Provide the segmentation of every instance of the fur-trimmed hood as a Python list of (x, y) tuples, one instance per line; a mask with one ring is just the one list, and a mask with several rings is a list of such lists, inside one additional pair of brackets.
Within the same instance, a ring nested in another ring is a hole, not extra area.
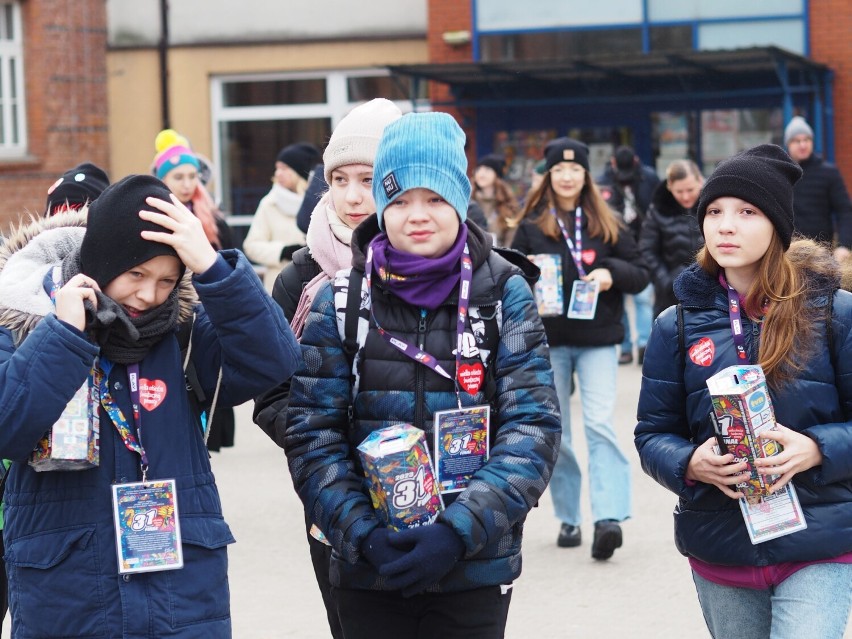
[[(0, 324), (14, 333), (18, 342), (35, 327), (43, 317), (54, 310), (54, 305), (44, 286), (44, 280), (54, 266), (59, 265), (64, 258), (80, 246), (85, 230), (88, 208), (84, 207), (78, 211), (67, 211), (51, 217), (34, 219), (11, 230), (0, 247)], [(179, 284), (180, 322), (188, 321), (192, 316), (194, 307), (198, 304), (198, 298), (191, 281), (191, 274), (188, 270)]]

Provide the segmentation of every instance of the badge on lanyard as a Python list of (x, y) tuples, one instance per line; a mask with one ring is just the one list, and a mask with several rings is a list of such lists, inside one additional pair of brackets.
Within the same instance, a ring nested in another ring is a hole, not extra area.
[[(594, 318), (598, 298), (600, 290), (598, 281), (585, 281), (581, 279), (573, 282), (568, 308), (567, 317), (571, 319), (590, 320)], [(586, 273), (583, 263), (584, 253), (582, 243), (582, 210), (578, 206), (575, 211), (575, 237), (573, 241), (555, 209), (551, 209), (551, 213), (557, 221), (580, 278), (586, 277)], [(590, 263), (594, 261), (594, 252), (588, 252), (591, 259)]]
[(573, 284), (567, 317), (571, 319), (588, 320), (594, 319), (599, 293), (599, 281), (591, 281), (575, 280)]
[(563, 295), (563, 283), (562, 256), (558, 254), (533, 254), (526, 257), (540, 268), (540, 276), (534, 287), (534, 294), (536, 303), (540, 316), (545, 317), (561, 316), (564, 312)]
[(113, 506), (119, 573), (123, 574), (178, 569), (183, 567), (182, 549), (175, 484), (175, 479), (156, 480), (113, 485)]
[(434, 441), (436, 479), (441, 493), (449, 493), (463, 491), (468, 485), (471, 478), (488, 460), (489, 451), (490, 408), (487, 404), (459, 409), (437, 411), (434, 415)]

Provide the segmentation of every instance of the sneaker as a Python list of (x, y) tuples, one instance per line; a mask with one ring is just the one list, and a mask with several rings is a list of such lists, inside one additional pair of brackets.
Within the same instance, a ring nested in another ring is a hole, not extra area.
[(624, 365), (629, 364), (633, 362), (633, 354), (629, 351), (625, 351), (620, 354), (618, 361), (618, 365)]
[(622, 546), (622, 531), (618, 522), (614, 520), (602, 520), (595, 523), (594, 539), (591, 553), (593, 558), (599, 560), (606, 560), (612, 557), (615, 549)]
[(645, 347), (640, 347), (638, 350), (637, 363), (639, 366), (643, 366), (645, 351)]
[(561, 526), (557, 542), (558, 547), (576, 547), (581, 545), (581, 530), (579, 526), (575, 526), (563, 523)]

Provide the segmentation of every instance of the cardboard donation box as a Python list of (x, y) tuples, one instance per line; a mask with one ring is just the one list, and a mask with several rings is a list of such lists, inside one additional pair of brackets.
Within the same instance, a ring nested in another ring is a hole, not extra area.
[(732, 453), (737, 461), (747, 461), (748, 469), (743, 475), (744, 480), (736, 485), (736, 489), (743, 493), (749, 501), (768, 495), (768, 487), (778, 479), (777, 475), (759, 475), (753, 463), (756, 458), (773, 456), (782, 451), (781, 446), (776, 441), (759, 439), (760, 433), (775, 428), (775, 418), (762, 367), (749, 365), (728, 367), (708, 379), (707, 384), (711, 397), (716, 420), (717, 440), (721, 454)]
[(86, 382), (75, 394), (69, 402), (58, 420), (38, 443), (30, 458), (29, 464), (37, 471), (59, 471), (84, 470), (99, 466), (99, 427), (97, 414), (93, 409), (92, 393), (96, 391)]
[(358, 446), (359, 455), (369, 484), (369, 491), (374, 508), (387, 527), (395, 531), (433, 523), (443, 507), (423, 431), (407, 423), (389, 427), (373, 432)]

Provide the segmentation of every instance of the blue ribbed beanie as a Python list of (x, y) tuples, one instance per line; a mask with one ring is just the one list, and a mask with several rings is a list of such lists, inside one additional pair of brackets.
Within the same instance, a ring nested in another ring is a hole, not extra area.
[(383, 228), (383, 214), (386, 207), (405, 191), (417, 188), (425, 188), (433, 191), (445, 199), (457, 212), (461, 221), (465, 222), (471, 191), (471, 183), (467, 176), (467, 159), (465, 153), (465, 135), (453, 117), (446, 113), (431, 112), (407, 114), (387, 125), (378, 146), (374, 164), (373, 194), (376, 203), (379, 227)]

